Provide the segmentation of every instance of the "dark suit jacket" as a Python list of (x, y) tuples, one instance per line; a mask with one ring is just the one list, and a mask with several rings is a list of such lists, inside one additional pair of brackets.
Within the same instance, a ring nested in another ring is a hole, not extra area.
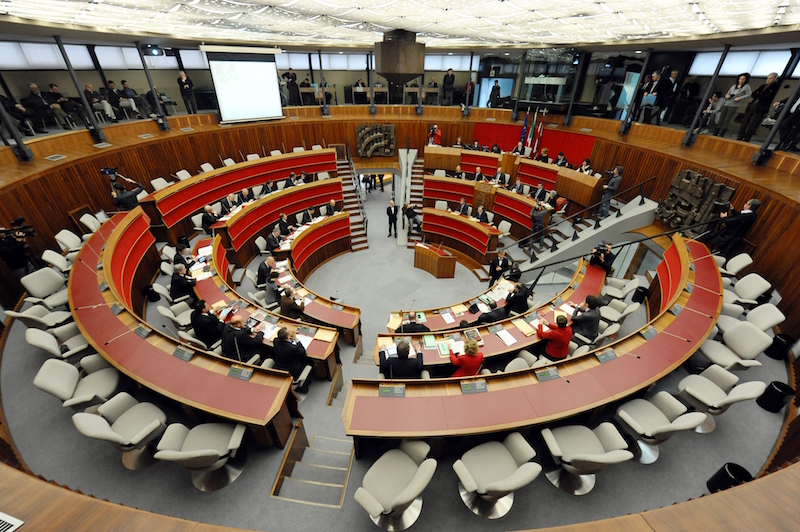
[(426, 325), (416, 322), (412, 322), (401, 326), (394, 332), (403, 333), (411, 333), (426, 332), (430, 332), (430, 329)]
[(393, 206), (389, 205), (391, 206), (387, 206), (386, 212), (390, 222), (393, 222), (397, 220), (398, 209), (397, 205)]
[(301, 224), (303, 225), (308, 224), (312, 222), (313, 216), (309, 209), (302, 212), (304, 213), (303, 214)]
[(239, 204), (235, 198), (233, 202), (229, 201), (227, 197), (226, 197), (221, 200), (221, 213), (223, 216), (226, 215), (234, 209)]
[(488, 216), (486, 211), (481, 212), (483, 213), (478, 214), (476, 211), (476, 216), (479, 221), (485, 223), (489, 223)]
[(187, 257), (181, 254), (176, 252), (173, 261), (174, 264), (182, 264), (186, 266), (187, 270), (196, 262), (190, 257), (192, 256)]
[(572, 326), (573, 334), (578, 333), (592, 341), (598, 334), (598, 327), (601, 316), (599, 308), (593, 309), (589, 309), (585, 312), (581, 313), (576, 307), (576, 309), (572, 316)]
[(284, 189), (287, 189), (295, 186), (295, 184), (290, 176), (284, 181)]
[(188, 295), (193, 295), (193, 288), (197, 282), (193, 279), (175, 272), (172, 277), (170, 291), (170, 296), (173, 300)]
[(290, 297), (283, 295), (280, 300), (280, 304), (281, 314), (284, 316), (295, 319), (298, 319), (303, 315), (304, 305), (298, 305), (295, 300)]
[(261, 285), (265, 283), (269, 277), (271, 269), (267, 264), (265, 260), (259, 266), (257, 272), (257, 285)]
[(480, 181), (486, 178), (484, 176), (482, 173), (475, 173), (474, 176), (474, 180), (476, 181)]
[(506, 184), (505, 175), (506, 174), (502, 172), (498, 174), (494, 174), (492, 180), (497, 180), (498, 183), (504, 185)]
[[(509, 263), (508, 258), (502, 258), (502, 263), (496, 255), (491, 261), (489, 267), (489, 271), (491, 279), (499, 279), (505, 271), (509, 270)], [(498, 266), (501, 268), (501, 271), (495, 271)]]
[(726, 230), (725, 232), (730, 236), (738, 238), (743, 238), (747, 233), (755, 222), (756, 220), (756, 214), (752, 211), (744, 213), (734, 210), (730, 216), (721, 219), (721, 223), (725, 226)]
[(459, 204), (453, 212), (458, 213), (456, 214), (468, 215), (469, 211), (469, 207), (466, 203), (462, 205), (459, 202)]
[(380, 369), (384, 376), (388, 379), (415, 378), (420, 378), (421, 372), (423, 368), (422, 356), (418, 354), (416, 358), (406, 358), (408, 359), (392, 358), (386, 359), (384, 354), (380, 354)]
[(287, 371), (296, 379), (300, 376), (304, 368), (309, 362), (307, 358), (305, 349), (301, 343), (288, 340), (281, 340), (277, 338), (273, 341), (273, 348), (275, 360), (275, 368)]
[(105, 99), (99, 92), (95, 91), (91, 92), (87, 90), (84, 90), (84, 94), (86, 97), (89, 104), (92, 105), (93, 101), (93, 99), (97, 99), (99, 101), (105, 100)]
[(236, 199), (237, 203), (241, 205), (242, 204), (251, 201), (255, 199), (255, 197), (252, 192), (252, 190), (248, 189), (248, 195), (246, 199), (241, 192), (237, 193), (237, 195)]
[(280, 247), (280, 243), (279, 239), (275, 237), (271, 232), (266, 238), (267, 244), (267, 249), (271, 251), (279, 247)]
[(481, 314), (477, 321), (478, 324), (487, 323), (491, 323), (507, 318), (506, 310), (503, 308), (497, 308), (489, 312)]
[(221, 338), (224, 325), (216, 316), (203, 313), (195, 310), (191, 316), (191, 320), (192, 326), (198, 339), (205, 343), (209, 348)]
[(652, 93), (656, 93), (655, 106), (663, 107), (669, 104), (673, 98), (672, 83), (662, 76), (650, 91)]
[(519, 292), (511, 293), (506, 299), (506, 303), (505, 307), (509, 313), (512, 311), (522, 314), (528, 310), (528, 304), (527, 300), (529, 295), (529, 290), (524, 286)]
[(291, 232), (290, 225), (289, 221), (279, 220), (278, 224), (279, 226), (281, 235), (289, 235)]
[(224, 356), (235, 361), (247, 362), (253, 355), (262, 354), (266, 351), (263, 344), (263, 332), (259, 332), (253, 338), (250, 334), (249, 329), (236, 329), (229, 324), (225, 324), (222, 333), (222, 351)]
[(274, 187), (272, 185), (270, 181), (269, 183), (265, 183), (262, 187), (261, 194), (262, 196), (270, 193), (274, 191)]
[(325, 214), (329, 216), (335, 214), (335, 209), (330, 206), (330, 204), (327, 204), (324, 209)]
[(119, 107), (120, 101), (124, 96), (119, 88), (114, 90), (108, 90), (108, 100), (110, 104), (114, 107)]
[(116, 198), (113, 199), (113, 204), (120, 210), (129, 210), (133, 209), (139, 205), (137, 197), (138, 194), (145, 190), (143, 185), (139, 183), (136, 183), (136, 188), (132, 190), (119, 193)]
[(210, 213), (204, 212), (202, 219), (201, 224), (204, 230), (208, 234), (212, 233), (210, 227), (217, 221), (217, 217)]
[(544, 188), (540, 189), (536, 188), (532, 190), (531, 191), (531, 197), (536, 200), (539, 201), (544, 201), (546, 197), (547, 193), (547, 192)]

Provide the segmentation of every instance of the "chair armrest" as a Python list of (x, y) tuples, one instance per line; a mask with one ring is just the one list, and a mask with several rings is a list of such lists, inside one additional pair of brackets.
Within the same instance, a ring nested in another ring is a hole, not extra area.
[(576, 468), (582, 470), (590, 471), (597, 468), (596, 464), (604, 464), (606, 465), (618, 463), (630, 460), (634, 457), (630, 451), (624, 450), (614, 450), (601, 455), (576, 455), (572, 457), (571, 464)]
[(424, 462), (430, 449), (430, 445), (421, 440), (407, 440), (405, 439), (401, 441), (399, 448), (406, 454), (419, 466)]
[(459, 459), (453, 464), (453, 469), (454, 469), (460, 481), (465, 488), (469, 492), (476, 492), (478, 488), (476, 482), (464, 463)]
[(541, 473), (542, 469), (540, 464), (532, 462), (523, 463), (514, 473), (508, 477), (490, 484), (486, 486), (486, 493), (493, 496), (501, 496), (522, 488), (532, 482)]
[(621, 420), (625, 422), (630, 428), (638, 434), (642, 436), (652, 436), (647, 434), (643, 427), (633, 418), (629, 414), (623, 410), (620, 410), (617, 414)]
[(240, 447), (246, 430), (246, 426), (244, 424), (238, 423), (233, 432), (229, 441), (228, 448), (229, 451), (237, 449)]
[(506, 447), (513, 457), (518, 466), (521, 466), (531, 460), (536, 456), (536, 452), (519, 432), (513, 432), (507, 436), (502, 444)]
[(563, 452), (560, 447), (551, 430), (545, 427), (541, 432), (543, 438), (549, 450), (553, 457), (562, 458), (563, 456)]
[(122, 437), (112, 430), (106, 419), (99, 415), (80, 412), (72, 416), (73, 423), (78, 431), (85, 436), (96, 439), (105, 440), (114, 443), (121, 444), (125, 443)]
[(432, 479), (437, 467), (437, 461), (432, 458), (428, 458), (420, 465), (417, 471), (407, 487), (396, 496), (392, 503), (392, 509), (402, 507), (407, 505), (414, 501), (424, 490)]
[(168, 426), (158, 444), (157, 449), (159, 451), (179, 451), (181, 448), (189, 432), (189, 428), (179, 423), (173, 423)]
[(628, 448), (628, 446), (624, 439), (615, 426), (609, 422), (604, 422), (599, 425), (592, 431), (598, 438), (606, 451), (619, 450), (623, 450)]
[(247, 364), (258, 364), (258, 363), (260, 359), (260, 355), (256, 354), (246, 361)]
[(132, 437), (129, 443), (132, 445), (136, 446), (152, 434), (159, 430), (162, 427), (164, 427), (163, 423), (159, 420), (155, 419), (138, 433)]
[(355, 500), (365, 509), (370, 516), (377, 517), (381, 515), (384, 511), (383, 506), (366, 490), (362, 487), (359, 487), (354, 495)]
[(704, 405), (717, 409), (719, 407), (713, 403), (713, 402), (698, 391), (690, 387), (684, 388), (684, 392)]
[(25, 297), (22, 301), (34, 304), (43, 303), (44, 299), (31, 296)]
[(627, 283), (627, 281), (623, 279), (613, 278), (606, 277), (606, 285), (609, 286), (616, 288), (621, 290)]
[(692, 430), (704, 422), (707, 416), (706, 414), (699, 412), (690, 412), (680, 416), (669, 425), (652, 430), (653, 436), (657, 436), (664, 433), (685, 430)]
[(103, 398), (95, 394), (89, 394), (85, 395), (71, 398), (63, 402), (63, 407), (73, 407), (79, 405), (90, 406), (105, 402), (105, 398)]
[(730, 392), (726, 398), (721, 401), (718, 406), (723, 407), (738, 402), (758, 398), (766, 389), (766, 383), (759, 381), (751, 381), (735, 386)]

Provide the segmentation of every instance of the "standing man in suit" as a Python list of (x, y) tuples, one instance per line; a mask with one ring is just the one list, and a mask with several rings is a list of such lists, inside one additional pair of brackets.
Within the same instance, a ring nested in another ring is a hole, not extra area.
[(493, 109), (497, 108), (499, 103), (500, 95), (500, 91), (501, 89), (499, 85), (499, 81), (495, 79), (494, 85), (491, 90), (489, 97), (489, 106)]
[[(263, 324), (259, 324), (251, 332), (248, 328), (244, 327), (245, 319), (243, 315), (234, 315), (231, 319), (229, 323), (224, 326), (222, 333), (222, 352), (225, 357), (235, 361), (246, 362), (255, 355), (259, 355), (261, 359), (266, 355), (267, 351), (266, 347), (263, 343)], [(258, 364), (260, 360), (258, 360), (254, 363)]]
[(505, 255), (505, 250), (499, 250), (496, 257), (491, 260), (489, 268), (490, 277), (489, 284), (490, 288), (492, 286), (502, 277), (503, 273), (509, 269), (509, 262)]
[(423, 367), (423, 355), (419, 344), (414, 344), (414, 357), (409, 356), (410, 347), (409, 340), (403, 339), (397, 343), (397, 358), (386, 358), (385, 350), (380, 352), (380, 370), (387, 379), (396, 379), (420, 378)]
[(611, 198), (617, 193), (620, 187), (623, 172), (623, 168), (621, 165), (617, 164), (614, 169), (611, 178), (607, 184), (602, 186), (604, 190), (602, 198), (603, 202), (599, 208), (598, 213), (599, 217), (604, 218), (609, 215), (610, 203)]
[[(273, 348), (275, 359), (275, 369), (284, 370), (289, 372), (296, 381), (299, 378), (305, 366), (311, 364), (311, 360), (306, 355), (305, 347), (297, 340), (296, 331), (290, 333), (286, 327), (282, 327), (278, 332), (277, 337), (273, 342)], [(307, 378), (306, 381), (297, 391), (301, 393), (308, 393), (309, 380)]]
[(219, 320), (212, 308), (202, 299), (196, 302), (193, 306), (193, 311), (191, 317), (191, 323), (195, 333), (196, 337), (210, 348), (214, 344), (221, 339), (222, 333), (224, 326), (223, 322)]
[(296, 81), (297, 77), (292, 68), (291, 68), (281, 76), (286, 83), (287, 89), (289, 93), (289, 97), (288, 106), (297, 106), (301, 105), (301, 101), (299, 89)]
[(221, 213), (223, 217), (228, 214), (238, 206), (236, 195), (231, 193), (221, 200)]
[(278, 224), (281, 235), (285, 236), (290, 234), (296, 228), (288, 222), (287, 215), (284, 213), (280, 213), (280, 218)]
[(720, 212), (720, 221), (723, 225), (723, 229), (719, 232), (711, 239), (710, 244), (711, 249), (726, 257), (734, 250), (735, 246), (739, 244), (756, 221), (756, 212), (759, 208), (761, 204), (760, 200), (753, 198), (744, 203), (741, 211), (732, 208), (730, 216), (727, 212)]
[(392, 231), (394, 231), (394, 236), (397, 237), (397, 222), (398, 208), (395, 204), (393, 200), (390, 200), (389, 205), (386, 210), (387, 215), (389, 224), (389, 232), (388, 237), (392, 237)]
[(197, 105), (194, 93), (193, 92), (193, 81), (186, 75), (185, 71), (180, 71), (180, 74), (177, 80), (181, 96), (183, 99), (188, 114), (197, 114)]
[(201, 225), (205, 233), (211, 235), (211, 226), (218, 220), (219, 216), (213, 209), (212, 205), (205, 205), (203, 216), (201, 221)]
[(266, 237), (267, 243), (267, 249), (272, 251), (280, 247), (281, 242), (282, 238), (280, 234), (280, 227), (276, 224), (273, 228), (272, 232)]
[(324, 212), (326, 216), (331, 216), (335, 214), (340, 211), (336, 211), (336, 201), (332, 198), (329, 203), (325, 208)]
[(530, 290), (526, 286), (519, 282), (516, 282), (514, 287), (506, 298), (505, 310), (508, 316), (512, 311), (521, 314), (528, 310), (528, 302), (527, 300), (530, 294)]
[(484, 180), (485, 178), (482, 173), (481, 168), (482, 167), (476, 167), (476, 170), (474, 175), (474, 179), (476, 182)]
[(189, 294), (190, 299), (194, 299), (194, 294), (193, 290), (196, 282), (188, 273), (185, 265), (179, 263), (174, 265), (174, 272), (171, 280), (170, 291), (170, 297), (174, 300), (179, 299)]
[(535, 203), (530, 213), (532, 225), (532, 234), (529, 243), (531, 247), (533, 243), (533, 240), (538, 233), (538, 242), (539, 246), (543, 246), (545, 233), (544, 232), (545, 226), (544, 221), (547, 211), (545, 207), (543, 207), (541, 203)]
[(455, 78), (453, 71), (454, 70), (449, 68), (443, 79), (443, 100), (442, 105), (448, 106), (453, 104), (453, 98)]

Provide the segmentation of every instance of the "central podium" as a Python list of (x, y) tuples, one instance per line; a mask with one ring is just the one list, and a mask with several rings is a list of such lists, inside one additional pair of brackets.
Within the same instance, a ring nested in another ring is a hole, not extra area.
[(437, 278), (454, 278), (456, 260), (452, 253), (446, 250), (420, 243), (415, 244), (414, 267), (427, 271)]

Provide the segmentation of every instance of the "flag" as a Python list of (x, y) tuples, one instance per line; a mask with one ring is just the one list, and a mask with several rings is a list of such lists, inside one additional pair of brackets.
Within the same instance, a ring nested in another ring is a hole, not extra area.
[(529, 112), (529, 106), (526, 112), (524, 124), (521, 133), (520, 141), (524, 144), (526, 141), (527, 135), (527, 131)]
[(532, 120), (530, 129), (529, 129), (526, 141), (525, 140), (526, 147), (531, 147), (532, 145), (532, 141), (536, 127), (538, 110), (537, 108), (537, 113)]

